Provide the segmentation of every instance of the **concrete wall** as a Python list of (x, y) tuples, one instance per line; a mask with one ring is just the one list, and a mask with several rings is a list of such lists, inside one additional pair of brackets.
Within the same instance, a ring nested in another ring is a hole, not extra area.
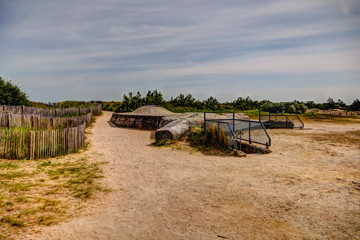
[(163, 119), (162, 121), (163, 116), (151, 116), (133, 115), (129, 115), (118, 113), (113, 113), (113, 114), (110, 120), (113, 124), (119, 127), (124, 127), (142, 129), (154, 130), (160, 128), (163, 124)]

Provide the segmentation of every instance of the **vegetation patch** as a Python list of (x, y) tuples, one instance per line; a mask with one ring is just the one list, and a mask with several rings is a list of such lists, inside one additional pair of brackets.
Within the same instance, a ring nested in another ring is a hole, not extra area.
[(195, 125), (190, 127), (190, 129), (187, 134), (180, 139), (179, 140), (163, 139), (154, 143), (158, 146), (163, 147), (170, 147), (175, 150), (189, 150), (190, 152), (194, 152), (199, 151), (207, 155), (237, 156), (238, 151), (229, 148), (229, 139), (227, 138), (223, 129), (217, 129), (217, 126), (215, 125), (210, 126), (206, 132), (203, 127), (199, 125)]
[(11, 162), (0, 162), (0, 169), (15, 169), (19, 168), (19, 165), (15, 163)]
[(85, 199), (90, 198), (97, 193), (102, 192), (106, 192), (109, 190), (102, 187), (96, 179), (103, 177), (100, 165), (106, 162), (91, 163), (88, 157), (83, 157), (72, 155), (69, 156), (39, 161), (30, 160), (26, 161), (18, 160), (0, 160), (0, 234), (2, 238), (10, 238), (20, 227), (26, 230), (36, 225), (50, 225), (64, 220), (72, 215), (75, 207), (79, 207)]
[(8, 216), (3, 216), (0, 221), (3, 223), (9, 224), (10, 226), (17, 227), (23, 227), (25, 226), (24, 222), (19, 219)]

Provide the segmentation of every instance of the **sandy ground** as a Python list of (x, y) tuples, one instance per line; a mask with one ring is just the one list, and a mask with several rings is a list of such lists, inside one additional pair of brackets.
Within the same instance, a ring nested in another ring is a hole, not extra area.
[(338, 144), (314, 141), (310, 136), (331, 131), (340, 134), (345, 131), (359, 130), (360, 124), (332, 124), (318, 123), (306, 124), (313, 130), (269, 130), (272, 141), (272, 153), (268, 155), (249, 155), (245, 158), (211, 156), (168, 148), (159, 148), (151, 145), (150, 132), (111, 127), (108, 122), (112, 113), (106, 113), (97, 120), (90, 136), (91, 146), (87, 154), (98, 155), (98, 161), (108, 161), (110, 164), (103, 165), (104, 175), (103, 183), (114, 190), (110, 193), (97, 196), (78, 217), (54, 226), (38, 228), (38, 235), (28, 235), (25, 239), (225, 239), (360, 239), (360, 192), (352, 181), (360, 182), (360, 144)]

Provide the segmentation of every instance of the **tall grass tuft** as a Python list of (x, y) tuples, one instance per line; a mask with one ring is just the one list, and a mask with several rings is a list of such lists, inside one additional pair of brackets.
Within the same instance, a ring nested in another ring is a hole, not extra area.
[(187, 137), (193, 147), (194, 146), (198, 147), (203, 146), (209, 148), (217, 149), (222, 150), (228, 150), (229, 140), (225, 133), (224, 129), (221, 127), (218, 128), (216, 124), (212, 124), (205, 130), (201, 127), (195, 126), (191, 127), (189, 133)]
[(208, 146), (221, 149), (227, 149), (229, 144), (229, 140), (226, 135), (224, 129), (221, 127), (218, 128), (215, 124), (213, 124), (209, 126), (209, 127), (205, 132), (206, 142), (204, 143)]

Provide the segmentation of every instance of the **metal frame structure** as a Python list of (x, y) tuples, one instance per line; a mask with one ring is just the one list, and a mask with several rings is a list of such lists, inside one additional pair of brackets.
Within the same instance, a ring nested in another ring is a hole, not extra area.
[[(247, 120), (235, 119), (235, 112), (204, 112), (204, 129), (206, 129), (206, 126), (207, 122), (212, 122), (217, 124), (217, 129), (219, 129), (219, 124), (226, 124), (230, 130), (231, 134), (230, 138), (233, 140), (240, 140), (240, 145), (242, 140), (247, 141), (250, 143), (248, 144), (254, 143), (266, 146), (266, 148), (267, 148), (271, 146), (271, 139), (263, 123), (259, 121)], [(253, 140), (252, 133), (251, 129), (255, 126), (253, 125), (260, 126), (261, 126), (261, 128), (265, 134), (267, 138), (267, 141), (263, 142), (261, 142)], [(234, 118), (230, 119), (207, 119), (206, 116), (207, 113), (232, 113)], [(248, 127), (244, 130), (239, 131), (237, 135), (235, 130), (236, 122), (248, 123)], [(244, 132), (245, 132), (247, 131), (249, 132), (245, 138), (244, 137)]]
[[(279, 117), (285, 117), (286, 119), (285, 127), (286, 129), (291, 128), (291, 129), (295, 128), (304, 129), (304, 124), (302, 120), (296, 115), (277, 114), (272, 114), (270, 111), (266, 110), (259, 110), (259, 122), (261, 122), (263, 123), (265, 127), (271, 128), (272, 126), (271, 120), (275, 118), (274, 123), (278, 122), (277, 119)], [(295, 122), (291, 120), (290, 117), (296, 118), (300, 123), (301, 126), (299, 127), (290, 127), (289, 124)], [(266, 116), (261, 114), (263, 112), (268, 112), (268, 122), (265, 122), (262, 118), (262, 116)]]

